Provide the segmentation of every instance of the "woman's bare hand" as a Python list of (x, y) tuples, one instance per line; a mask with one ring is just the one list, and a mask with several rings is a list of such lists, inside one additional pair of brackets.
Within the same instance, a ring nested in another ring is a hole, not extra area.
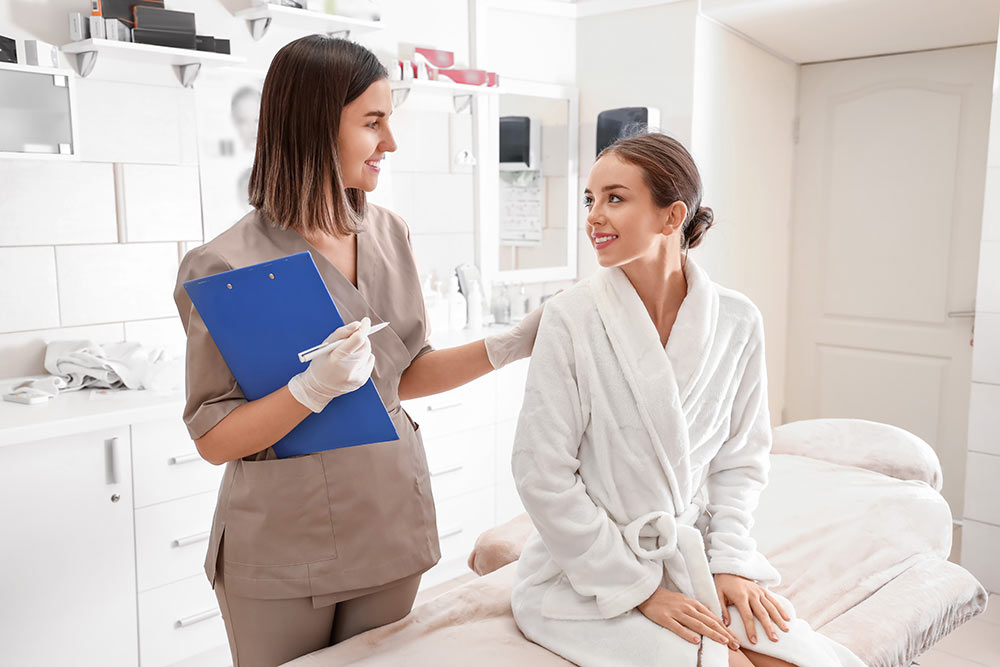
[(772, 641), (777, 641), (778, 636), (775, 630), (775, 624), (785, 632), (789, 630), (787, 622), (790, 618), (770, 592), (753, 581), (737, 575), (727, 574), (715, 574), (714, 579), (722, 610), (723, 622), (728, 626), (730, 622), (728, 606), (733, 604), (737, 608), (751, 643), (756, 643), (754, 616), (759, 620)]
[(703, 635), (727, 646), (736, 651), (739, 645), (735, 635), (701, 603), (683, 594), (670, 591), (659, 586), (651, 597), (637, 607), (640, 612), (650, 620), (695, 644), (699, 644)]

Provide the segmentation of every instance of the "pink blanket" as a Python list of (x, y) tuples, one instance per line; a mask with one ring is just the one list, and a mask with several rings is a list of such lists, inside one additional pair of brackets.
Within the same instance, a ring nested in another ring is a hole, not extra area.
[[(927, 444), (900, 430), (855, 420), (815, 420), (776, 428), (771, 481), (760, 501), (754, 534), (762, 551), (784, 577), (777, 591), (792, 600), (801, 617), (875, 667), (904, 667), (944, 635), (985, 609), (986, 591), (967, 571), (947, 561), (951, 538), (951, 514), (940, 493), (940, 466)], [(525, 516), (483, 534), (469, 562), (478, 572), (492, 572), (416, 607), (407, 618), (289, 663), (297, 667), (353, 664), (368, 667), (399, 665), (556, 666), (570, 663), (525, 639), (514, 624), (509, 602), (515, 561), (531, 526)]]

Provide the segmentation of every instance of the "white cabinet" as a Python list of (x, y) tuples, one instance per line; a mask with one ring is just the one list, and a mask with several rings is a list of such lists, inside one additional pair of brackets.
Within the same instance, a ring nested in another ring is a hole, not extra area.
[(0, 522), (4, 536), (0, 545), (0, 665), (133, 665), (137, 663), (136, 586), (133, 541), (133, 507), (129, 428), (121, 427), (0, 448)]

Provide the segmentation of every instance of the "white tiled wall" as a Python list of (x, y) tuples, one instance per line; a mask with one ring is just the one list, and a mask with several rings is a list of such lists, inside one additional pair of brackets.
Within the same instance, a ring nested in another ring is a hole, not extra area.
[(0, 160), (0, 179), (4, 194), (0, 200), (0, 246), (69, 244), (76, 243), (113, 243), (118, 240), (115, 222), (115, 198), (113, 164), (20, 160)]
[[(172, 297), (179, 258), (190, 248), (212, 238), (238, 219), (241, 208), (220, 216), (201, 192), (206, 183), (213, 186), (211, 157), (199, 161), (199, 136), (209, 137), (214, 129), (203, 117), (203, 102), (220, 73), (212, 72), (192, 89), (181, 88), (166, 66), (100, 63), (89, 78), (77, 78), (78, 161), (0, 160), (0, 267), (7, 279), (0, 283), (0, 378), (41, 373), (46, 342), (57, 339), (90, 339), (105, 343), (124, 339), (167, 348), (169, 353), (182, 354), (184, 338)], [(391, 117), (400, 150), (388, 157), (382, 184), (371, 200), (391, 206), (409, 223), (420, 270), (446, 280), (459, 262), (475, 262), (473, 169), (453, 159), (462, 150), (472, 151), (471, 112), (453, 113), (450, 97), (415, 92)], [(386, 3), (386, 19), (407, 27), (410, 40), (454, 49), (462, 65), (468, 62), (467, 30), (453, 30), (468, 19), (460, 12), (423, 28), (399, 21), (415, 11), (404, 2)], [(262, 77), (276, 46), (252, 42), (240, 32), (233, 43), (249, 53), (248, 70), (233, 70), (231, 77)], [(231, 15), (184, 6), (199, 13), (200, 28), (222, 35), (232, 34)], [(58, 41), (50, 35), (15, 34), (15, 38)], [(220, 187), (232, 187), (231, 174), (225, 174)], [(464, 0), (451, 0), (452, 9), (465, 6)], [(277, 33), (269, 41), (297, 37)]]
[(961, 561), (992, 593), (1000, 592), (1000, 498), (996, 488), (1000, 480), (1000, 85), (1000, 65), (994, 72), (994, 92), (990, 132), (983, 226), (977, 294), (969, 425), (967, 475), (962, 542)]

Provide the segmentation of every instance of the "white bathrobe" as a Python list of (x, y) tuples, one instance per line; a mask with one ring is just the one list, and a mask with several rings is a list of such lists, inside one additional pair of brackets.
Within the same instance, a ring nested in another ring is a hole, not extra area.
[[(718, 617), (721, 613), (712, 573), (730, 573), (750, 578), (765, 586), (779, 583), (779, 574), (758, 551), (750, 533), (758, 497), (767, 480), (771, 433), (768, 409), (762, 318), (757, 308), (744, 295), (717, 285), (690, 259), (685, 267), (688, 290), (665, 346), (637, 293), (621, 269), (604, 269), (547, 303), (535, 344), (514, 445), (512, 467), (520, 496), (538, 531), (524, 546), (511, 599), (515, 620), (526, 637), (580, 665), (666, 665), (727, 667), (728, 647), (708, 639), (697, 646), (649, 620), (636, 609), (660, 585), (698, 599)], [(792, 617), (791, 630), (772, 643), (757, 621), (757, 645), (750, 644), (735, 606), (730, 609), (731, 626), (744, 647), (808, 667), (863, 666), (847, 649), (812, 631), (805, 621), (795, 618), (791, 604), (779, 597)]]

